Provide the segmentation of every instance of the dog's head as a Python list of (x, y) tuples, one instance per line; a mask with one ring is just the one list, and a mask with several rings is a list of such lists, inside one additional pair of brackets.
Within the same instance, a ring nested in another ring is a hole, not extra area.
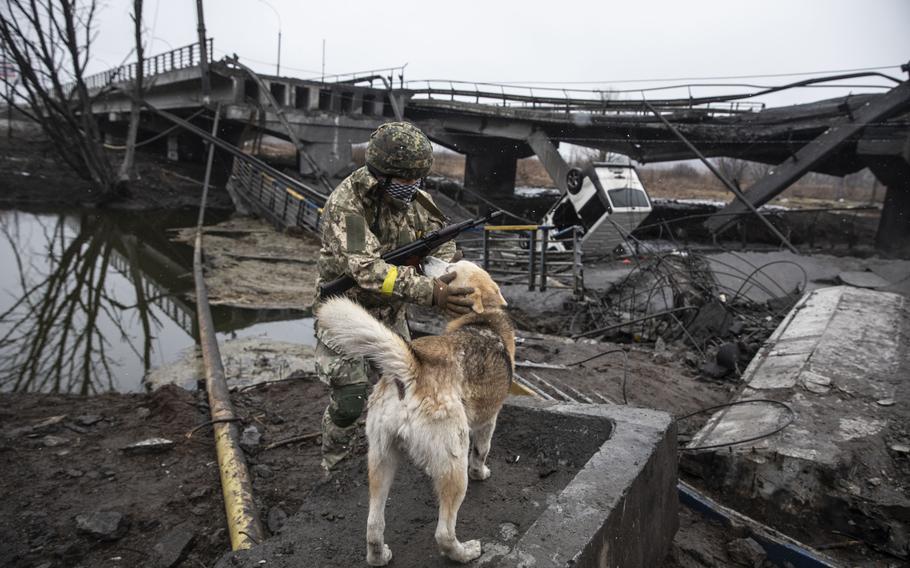
[(450, 263), (431, 257), (424, 259), (423, 266), (424, 274), (431, 277), (436, 278), (450, 272), (455, 272), (457, 277), (448, 285), (456, 287), (471, 287), (475, 291), (469, 296), (473, 302), (472, 310), (477, 313), (482, 313), (486, 310), (505, 307), (507, 303), (498, 286), (484, 269), (469, 261), (462, 260), (455, 263)]

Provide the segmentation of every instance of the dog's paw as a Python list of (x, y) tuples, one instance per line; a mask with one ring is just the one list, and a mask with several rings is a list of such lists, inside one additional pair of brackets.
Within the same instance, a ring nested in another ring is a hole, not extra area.
[(463, 563), (470, 562), (480, 557), (482, 553), (481, 540), (473, 540), (462, 543), (463, 554), (458, 558), (453, 559)]
[(367, 563), (371, 566), (386, 566), (392, 558), (392, 553), (388, 545), (382, 544), (382, 553), (378, 554), (374, 553), (373, 548), (368, 545), (367, 556)]
[(480, 468), (472, 467), (469, 468), (469, 477), (473, 480), (481, 481), (489, 478), (491, 474), (490, 468), (483, 464)]

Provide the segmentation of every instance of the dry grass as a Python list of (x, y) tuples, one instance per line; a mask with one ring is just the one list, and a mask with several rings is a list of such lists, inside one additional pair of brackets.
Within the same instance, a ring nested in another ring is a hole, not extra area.
[[(842, 178), (817, 174), (808, 174), (771, 202), (805, 207), (838, 202), (852, 205), (883, 202), (885, 189), (865, 170)], [(649, 165), (636, 168), (651, 197), (671, 199), (704, 199), (727, 201), (731, 200), (731, 194), (716, 177), (709, 172), (681, 162), (673, 166)], [(517, 161), (516, 185), (524, 187), (555, 187), (547, 172), (535, 156)], [(435, 152), (432, 174), (463, 182), (465, 162), (465, 156), (451, 152)], [(739, 179), (746, 190), (767, 171), (768, 167), (756, 164), (735, 165), (728, 161), (718, 167), (735, 168), (724, 173), (729, 177)], [(274, 160), (294, 151), (293, 146), (288, 143), (281, 144), (270, 140), (261, 148), (261, 153)], [(365, 157), (365, 145), (355, 145), (353, 149), (353, 160), (356, 166), (363, 165)]]
[[(785, 204), (789, 206), (811, 206), (836, 202), (853, 205), (883, 202), (885, 190), (867, 170), (843, 178), (818, 174), (808, 174), (770, 202), (774, 204)], [(709, 172), (696, 170), (685, 163), (669, 168), (664, 167), (646, 166), (638, 168), (639, 174), (643, 183), (652, 197), (672, 199), (707, 199), (729, 201), (733, 196), (720, 181)], [(746, 192), (759, 175), (745, 176), (741, 183)]]

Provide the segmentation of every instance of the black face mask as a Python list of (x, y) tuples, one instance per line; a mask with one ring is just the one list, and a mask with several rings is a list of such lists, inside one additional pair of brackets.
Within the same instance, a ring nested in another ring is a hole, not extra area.
[(386, 175), (376, 171), (372, 168), (368, 167), (368, 171), (378, 180), (380, 188), (391, 197), (405, 204), (411, 203), (416, 197), (418, 191), (424, 187), (424, 177), (411, 184), (406, 184), (394, 182), (392, 176)]
[(417, 192), (421, 187), (422, 183), (418, 180), (410, 184), (396, 183), (398, 182), (390, 181), (383, 190), (391, 197), (405, 203), (410, 203), (415, 199)]

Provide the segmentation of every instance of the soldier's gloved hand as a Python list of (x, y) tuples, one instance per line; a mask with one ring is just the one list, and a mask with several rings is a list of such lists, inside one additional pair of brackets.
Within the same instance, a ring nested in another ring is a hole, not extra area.
[(474, 292), (474, 288), (470, 287), (453, 287), (448, 285), (456, 278), (456, 272), (451, 272), (434, 279), (433, 301), (433, 305), (438, 307), (452, 317), (458, 317), (470, 312), (473, 302), (468, 296)]

